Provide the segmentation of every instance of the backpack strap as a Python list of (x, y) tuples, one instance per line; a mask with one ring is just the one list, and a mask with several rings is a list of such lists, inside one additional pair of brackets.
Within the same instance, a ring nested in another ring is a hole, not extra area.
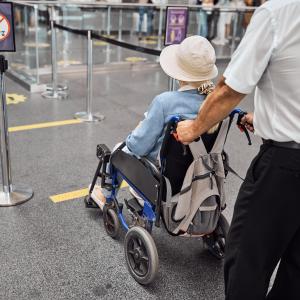
[(230, 118), (229, 117), (224, 120), (223, 121), (217, 137), (213, 147), (211, 153), (222, 153), (225, 143), (229, 129), (230, 125), (231, 125), (230, 120)]
[(175, 214), (175, 218), (178, 219), (184, 218), (189, 212), (191, 199), (192, 199), (192, 190), (190, 187), (191, 184), (194, 176), (196, 160), (189, 166), (189, 167), (186, 173), (182, 187), (182, 190), (186, 190), (184, 194), (180, 193), (179, 196), (178, 203)]
[(191, 142), (193, 143), (189, 144), (189, 147), (194, 159), (195, 160), (199, 159), (199, 157), (203, 156), (208, 154), (202, 139), (200, 137), (200, 140), (196, 142)]
[(225, 142), (226, 143), (230, 129), (234, 119), (234, 115), (232, 114), (230, 114), (228, 118), (229, 119), (229, 123), (226, 135)]
[(245, 180), (229, 165), (229, 162), (228, 155), (224, 150), (222, 154), (223, 158), (223, 164), (225, 171), (232, 173), (234, 175), (243, 181)]

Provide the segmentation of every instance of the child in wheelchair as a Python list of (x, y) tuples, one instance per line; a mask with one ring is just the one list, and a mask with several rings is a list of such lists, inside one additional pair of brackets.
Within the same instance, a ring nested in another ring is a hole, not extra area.
[[(167, 123), (175, 116), (179, 115), (184, 119), (194, 119), (207, 95), (214, 89), (214, 85), (211, 80), (217, 76), (218, 72), (217, 68), (215, 64), (216, 58), (214, 49), (207, 39), (200, 36), (192, 36), (187, 38), (180, 44), (167, 47), (163, 50), (160, 56), (160, 65), (165, 73), (178, 81), (179, 87), (178, 91), (170, 91), (162, 93), (155, 97), (146, 113), (143, 121), (130, 133), (126, 139), (126, 146), (122, 150), (135, 156), (140, 157), (146, 157), (156, 164), (163, 140)], [(102, 209), (110, 192), (99, 186), (95, 185), (91, 197), (97, 204)], [(130, 190), (142, 205), (143, 201), (133, 189)], [(213, 133), (219, 127), (216, 126), (208, 132)]]

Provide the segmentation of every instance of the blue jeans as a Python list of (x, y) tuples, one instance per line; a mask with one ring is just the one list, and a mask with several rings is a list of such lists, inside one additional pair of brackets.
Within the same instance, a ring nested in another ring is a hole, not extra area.
[(145, 12), (147, 15), (147, 34), (151, 34), (152, 33), (153, 25), (152, 27), (153, 13), (153, 8), (151, 7), (140, 7), (139, 10), (139, 24), (138, 29), (140, 34), (142, 32), (142, 28), (144, 16)]
[(207, 17), (207, 13), (205, 11), (201, 10), (199, 13), (199, 35), (204, 37), (207, 38), (208, 34), (208, 30)]

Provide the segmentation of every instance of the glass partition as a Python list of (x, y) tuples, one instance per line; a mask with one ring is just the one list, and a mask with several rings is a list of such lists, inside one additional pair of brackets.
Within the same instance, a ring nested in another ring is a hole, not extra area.
[(45, 44), (41, 45), (38, 40), (39, 29), (38, 24), (38, 10), (37, 6), (33, 5), (23, 5), (15, 4), (14, 7), (15, 34), (16, 36), (16, 53), (9, 53), (9, 62), (10, 72), (22, 80), (27, 82), (31, 84), (39, 84), (39, 51), (43, 48), (48, 48), (51, 46), (49, 44)]
[[(44, 76), (51, 74), (51, 34), (50, 25), (51, 12), (53, 8), (55, 22), (69, 28), (84, 30), (91, 30), (98, 34), (135, 45), (152, 49), (162, 49), (164, 45), (164, 33), (166, 5), (153, 5), (141, 6), (137, 4), (112, 4), (93, 2), (80, 4), (69, 1), (63, 2), (57, 2), (29, 1), (23, 2), (15, 1), (16, 53), (11, 54), (9, 60), (11, 73), (29, 84), (37, 84), (45, 83)], [(236, 48), (245, 31), (245, 8), (236, 6), (207, 8), (190, 4), (189, 12), (188, 35), (201, 35), (209, 39), (216, 50), (217, 58), (229, 59)], [(86, 66), (87, 37), (59, 29), (56, 29), (56, 48), (58, 72), (67, 72)], [(93, 61), (96, 68), (118, 63), (123, 65), (141, 62), (157, 63), (157, 56), (147, 54), (111, 45), (99, 40), (94, 40), (94, 51)]]

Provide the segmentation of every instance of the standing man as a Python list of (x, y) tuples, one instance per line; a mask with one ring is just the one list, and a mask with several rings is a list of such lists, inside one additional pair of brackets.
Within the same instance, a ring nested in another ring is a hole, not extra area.
[[(227, 242), (227, 249), (225, 263), (225, 291), (227, 300), (300, 300), (300, 80), (300, 0), (271, 0), (258, 8), (251, 21), (246, 33), (216, 89), (207, 99), (201, 109), (196, 120), (180, 122), (177, 129), (179, 139), (183, 142), (190, 142), (227, 116), (240, 101), (255, 88), (255, 102), (254, 121), (252, 115), (247, 115), (244, 120), (248, 127), (254, 127), (256, 134), (264, 139), (259, 153), (252, 163), (237, 198), (232, 223)], [(280, 264), (274, 284), (269, 294), (267, 295), (270, 278), (279, 260)]]

